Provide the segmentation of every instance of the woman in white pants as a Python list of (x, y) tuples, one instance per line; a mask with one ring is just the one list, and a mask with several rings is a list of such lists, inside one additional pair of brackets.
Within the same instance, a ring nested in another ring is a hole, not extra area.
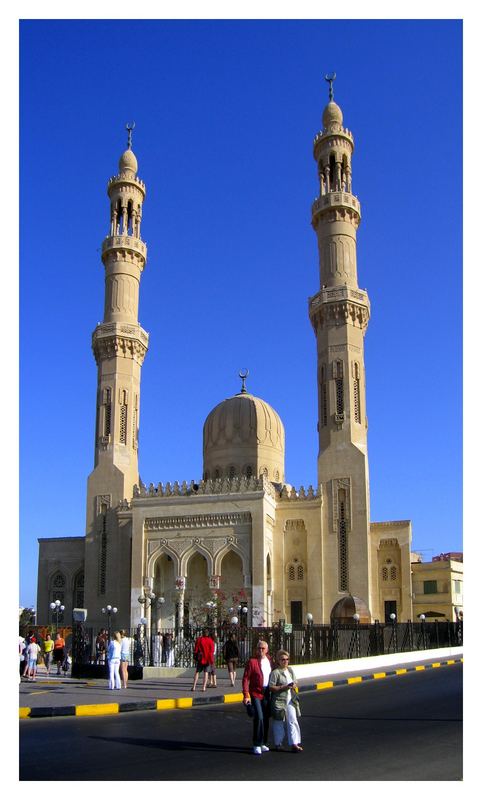
[(107, 657), (108, 655), (109, 679), (109, 689), (121, 689), (121, 684), (119, 671), (121, 651), (121, 635), (119, 631), (115, 631), (113, 637), (109, 643)]
[(298, 698), (295, 691), (296, 685), (296, 679), (293, 671), (289, 664), (289, 652), (280, 649), (276, 654), (276, 665), (271, 673), (269, 682), (273, 737), (275, 748), (280, 751), (286, 734), (288, 744), (294, 752), (302, 752), (300, 726), (298, 720), (300, 716), (300, 707)]

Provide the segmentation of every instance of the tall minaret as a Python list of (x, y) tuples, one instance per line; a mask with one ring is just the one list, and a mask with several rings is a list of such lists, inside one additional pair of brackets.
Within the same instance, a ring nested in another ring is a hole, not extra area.
[(370, 308), (367, 293), (358, 287), (357, 276), (356, 234), (360, 219), (360, 203), (352, 191), (352, 157), (354, 146), (353, 134), (344, 127), (342, 111), (334, 101), (332, 76), (325, 77), (329, 84), (329, 101), (323, 112), (323, 130), (314, 138), (314, 157), (318, 166), (319, 194), (312, 207), (312, 225), (317, 235), (319, 256), (320, 291), (309, 300), (309, 315), (317, 340), (318, 423), (319, 443), (318, 466), (318, 483), (322, 486), (324, 515), (324, 562), (323, 591), (325, 616), (337, 600), (347, 593), (361, 597), (371, 609), (369, 533), (369, 492), (365, 390), (364, 337), (369, 318)]
[(141, 237), (142, 207), (146, 191), (145, 183), (137, 177), (137, 160), (132, 150), (132, 132), (134, 125), (127, 125), (128, 147), (119, 159), (119, 174), (109, 180), (107, 190), (110, 201), (110, 218), (109, 231), (102, 245), (102, 259), (105, 269), (105, 301), (103, 322), (97, 325), (92, 338), (92, 347), (98, 368), (96, 425), (95, 430), (95, 467), (88, 480), (87, 517), (87, 533), (102, 523), (102, 515), (124, 499), (132, 497), (134, 485), (139, 483), (138, 462), (138, 439), (141, 367), (148, 347), (148, 335), (138, 323), (139, 283), (146, 262), (147, 248)]

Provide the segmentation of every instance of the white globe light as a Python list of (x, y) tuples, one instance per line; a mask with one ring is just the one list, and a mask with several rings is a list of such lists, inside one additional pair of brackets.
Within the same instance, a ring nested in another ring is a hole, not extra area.
[(113, 613), (117, 613), (118, 610), (117, 607), (113, 607), (112, 609)]
[(112, 606), (110, 605), (108, 605), (106, 606), (107, 612), (111, 612), (112, 610)]
[(238, 617), (234, 616), (231, 619), (231, 624), (235, 624), (234, 625), (238, 623)]
[(309, 611), (306, 616), (308, 622), (312, 622), (313, 618), (313, 613), (312, 615)]
[(358, 613), (354, 613), (356, 614), (353, 614), (353, 618), (355, 622), (358, 622), (360, 618), (360, 615)]
[(56, 604), (53, 602), (51, 602), (50, 605), (50, 609), (53, 610), (56, 608)]
[(421, 614), (420, 616), (420, 620), (423, 621), (424, 621), (426, 617), (425, 618), (425, 614)]
[(390, 618), (392, 621), (396, 619), (396, 614), (392, 612), (390, 615)]

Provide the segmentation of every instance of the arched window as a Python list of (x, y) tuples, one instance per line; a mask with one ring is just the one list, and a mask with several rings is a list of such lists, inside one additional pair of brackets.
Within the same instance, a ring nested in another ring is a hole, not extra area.
[(383, 567), (382, 570), (382, 579), (383, 581), (387, 581), (388, 579), (388, 569), (387, 567)]
[(295, 579), (295, 568), (293, 564), (290, 564), (288, 568), (288, 580), (290, 581), (294, 581)]
[(396, 566), (391, 566), (390, 569), (390, 580), (395, 581), (397, 578), (397, 570)]

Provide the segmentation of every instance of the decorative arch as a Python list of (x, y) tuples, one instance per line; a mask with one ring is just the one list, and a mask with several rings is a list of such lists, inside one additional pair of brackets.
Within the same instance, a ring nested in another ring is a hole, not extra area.
[(217, 570), (220, 577), (220, 589), (229, 597), (239, 593), (244, 587), (244, 582), (245, 566), (242, 554), (231, 547), (224, 550), (224, 555), (215, 561), (218, 565)]
[(243, 573), (246, 574), (249, 572), (249, 566), (246, 555), (239, 546), (232, 542), (225, 545), (215, 554), (212, 574), (220, 575), (222, 562), (226, 554), (231, 551), (241, 558)]
[(179, 575), (187, 575), (189, 563), (192, 557), (197, 553), (205, 559), (207, 563), (208, 576), (214, 574), (213, 566), (214, 567), (212, 555), (200, 542), (195, 542), (189, 549), (182, 554), (180, 561), (180, 568)]
[(75, 608), (80, 608), (84, 607), (84, 569), (82, 568), (74, 575), (72, 583), (72, 596), (73, 600), (72, 607)]
[(150, 577), (153, 577), (155, 572), (155, 565), (158, 559), (164, 554), (172, 559), (177, 574), (181, 576), (180, 567), (180, 557), (174, 550), (169, 547), (169, 542), (163, 543), (148, 555), (147, 566), (147, 570), (146, 574)]

